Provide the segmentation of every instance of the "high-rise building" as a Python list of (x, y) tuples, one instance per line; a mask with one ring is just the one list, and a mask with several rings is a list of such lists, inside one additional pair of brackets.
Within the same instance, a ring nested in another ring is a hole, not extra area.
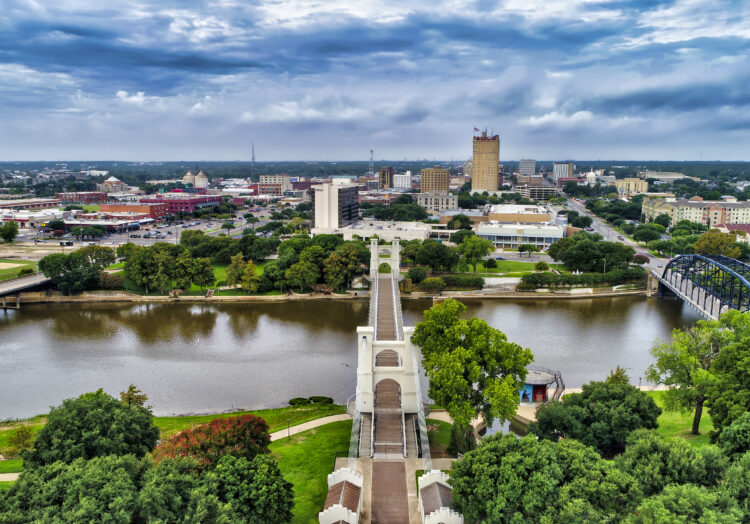
[(450, 184), (450, 169), (439, 166), (435, 166), (432, 168), (426, 168), (421, 170), (421, 193), (448, 193)]
[(573, 177), (575, 165), (571, 162), (554, 162), (553, 167), (553, 177), (556, 182), (560, 178), (564, 178)]
[(536, 161), (533, 159), (521, 159), (519, 163), (519, 174), (523, 176), (533, 176), (536, 171)]
[(487, 132), (483, 131), (480, 136), (473, 136), (472, 180), (472, 192), (498, 191), (498, 165), (500, 140), (498, 135), (491, 136), (487, 136)]
[(412, 185), (411, 180), (411, 174), (412, 173), (408, 172), (403, 174), (395, 174), (393, 177), (393, 188), (398, 189), (406, 190), (411, 189)]
[(316, 229), (335, 229), (356, 222), (358, 218), (359, 205), (358, 184), (336, 184), (328, 183), (312, 186), (311, 194), (314, 211), (312, 227)]
[(378, 169), (378, 188), (382, 190), (383, 189), (393, 189), (393, 181), (394, 169), (392, 166), (389, 166)]

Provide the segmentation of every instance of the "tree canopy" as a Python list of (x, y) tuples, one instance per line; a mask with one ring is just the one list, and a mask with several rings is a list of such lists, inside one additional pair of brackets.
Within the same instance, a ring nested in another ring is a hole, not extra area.
[(106, 455), (122, 455), (131, 454), (139, 458), (154, 449), (159, 436), (158, 429), (152, 424), (152, 414), (149, 409), (137, 405), (127, 406), (101, 390), (84, 394), (77, 398), (64, 400), (60, 406), (52, 408), (47, 417), (47, 424), (37, 433), (33, 449), (23, 454), (25, 467), (37, 467), (60, 461), (68, 463), (78, 458), (88, 459)]
[(533, 359), (531, 351), (507, 340), (504, 333), (489, 326), (484, 320), (476, 318), (462, 319), (461, 315), (467, 310), (465, 305), (453, 299), (449, 299), (435, 305), (424, 313), (424, 319), (417, 324), (411, 342), (420, 347), (422, 352), (422, 362), (429, 380), (429, 395), (432, 400), (445, 407), (457, 426), (467, 429), (472, 418), (481, 412), (488, 422), (495, 419), (506, 420), (513, 416), (520, 402), (519, 392), (526, 375), (526, 367)]
[(636, 388), (627, 384), (600, 382), (592, 382), (583, 386), (582, 393), (565, 394), (561, 402), (552, 401), (543, 405), (537, 410), (537, 421), (530, 425), (529, 430), (540, 438), (556, 441), (561, 438), (573, 438), (595, 448), (606, 457), (614, 456), (624, 450), (627, 437), (633, 431), (640, 428), (653, 429), (657, 427), (657, 419), (661, 411), (652, 398)]

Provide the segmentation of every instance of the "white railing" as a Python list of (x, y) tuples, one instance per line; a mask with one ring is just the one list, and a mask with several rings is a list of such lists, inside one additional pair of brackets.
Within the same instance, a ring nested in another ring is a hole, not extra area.
[(397, 284), (397, 281), (393, 274), (391, 274), (392, 300), (393, 304), (394, 316), (394, 325), (395, 337), (397, 341), (402, 340), (402, 336), (400, 330), (401, 325), (400, 312), (400, 303)]
[(402, 455), (405, 460), (406, 457), (406, 428), (404, 411), (402, 410), (401, 409), (402, 425)]
[(374, 409), (373, 409), (372, 413), (371, 424), (370, 453), (370, 457), (374, 457), (375, 452), (374, 444), (375, 446), (374, 431), (376, 420), (376, 413)]

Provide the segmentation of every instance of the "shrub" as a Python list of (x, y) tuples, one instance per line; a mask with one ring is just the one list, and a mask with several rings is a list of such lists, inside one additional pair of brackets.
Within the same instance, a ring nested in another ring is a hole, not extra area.
[(32, 268), (26, 267), (20, 270), (18, 274), (19, 277), (32, 274), (35, 272)]
[(493, 269), (497, 267), (497, 261), (494, 259), (487, 259), (484, 264), (486, 269)]
[(645, 274), (643, 268), (636, 266), (625, 269), (618, 269), (610, 271), (605, 274), (601, 273), (595, 273), (569, 274), (559, 275), (551, 272), (535, 273), (528, 274), (523, 276), (519, 285), (519, 289), (534, 289), (542, 287), (550, 287), (573, 286), (579, 285), (584, 286), (591, 286), (605, 284), (615, 285), (631, 281), (636, 281), (642, 279)]
[(484, 285), (484, 279), (478, 276), (462, 274), (457, 275), (446, 275), (441, 277), (444, 282), (446, 287), (450, 288), (475, 289), (482, 289)]
[(738, 458), (742, 455), (750, 451), (750, 412), (745, 412), (743, 415), (736, 419), (733, 423), (722, 430), (717, 440), (717, 444), (730, 459)]
[(208, 423), (177, 433), (161, 444), (154, 450), (154, 457), (157, 462), (166, 458), (187, 457), (195, 460), (199, 469), (213, 468), (224, 455), (231, 455), (251, 460), (258, 454), (267, 453), (270, 440), (267, 423), (261, 418), (254, 415), (244, 415), (239, 417), (215, 419)]
[(418, 284), (424, 280), (427, 276), (427, 269), (421, 266), (412, 266), (407, 273), (407, 277), (411, 279), (414, 284)]
[(445, 281), (440, 277), (428, 277), (419, 284), (419, 288), (424, 291), (438, 293), (445, 289), (446, 285)]
[(301, 397), (296, 397), (289, 400), (288, 403), (292, 406), (307, 405), (311, 403), (309, 399)]
[(540, 261), (535, 264), (534, 269), (537, 271), (544, 272), (549, 271), (550, 268), (548, 263), (544, 261)]
[(633, 262), (637, 264), (641, 265), (645, 264), (649, 262), (649, 258), (647, 256), (640, 254), (636, 254), (634, 257)]
[(104, 272), (102, 272), (100, 276), (100, 285), (103, 289), (110, 290), (118, 290), (124, 288), (124, 279), (118, 275), (109, 274)]
[(311, 396), (310, 398), (309, 396), (309, 401), (314, 404), (333, 404), (333, 400), (331, 397), (319, 396)]

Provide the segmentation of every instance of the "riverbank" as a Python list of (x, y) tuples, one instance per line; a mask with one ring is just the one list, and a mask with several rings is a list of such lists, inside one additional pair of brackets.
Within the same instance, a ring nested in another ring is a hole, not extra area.
[[(344, 294), (303, 294), (293, 293), (282, 295), (228, 295), (200, 296), (186, 295), (175, 298), (167, 296), (142, 295), (121, 291), (93, 291), (67, 296), (57, 291), (35, 292), (24, 292), (20, 294), (20, 304), (51, 303), (135, 302), (140, 303), (210, 303), (259, 302), (324, 301), (358, 300), (369, 299), (369, 291), (351, 291)], [(591, 289), (590, 291), (578, 289), (574, 292), (567, 290), (535, 292), (504, 290), (489, 289), (466, 291), (445, 291), (438, 295), (420, 292), (405, 293), (401, 295), (404, 299), (415, 300), (431, 299), (440, 301), (447, 298), (464, 299), (504, 299), (508, 300), (573, 299), (582, 299), (630, 296), (646, 296), (646, 290), (612, 290), (612, 288)]]

